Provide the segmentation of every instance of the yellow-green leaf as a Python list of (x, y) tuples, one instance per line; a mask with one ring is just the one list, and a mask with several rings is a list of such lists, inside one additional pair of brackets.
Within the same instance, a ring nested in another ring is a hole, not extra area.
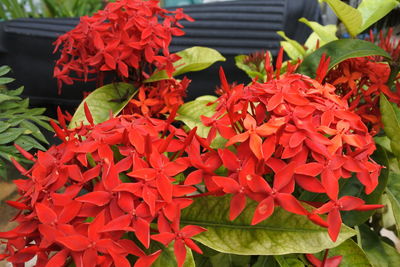
[(189, 225), (198, 225), (207, 228), (207, 231), (195, 236), (194, 239), (203, 244), (215, 250), (225, 253), (244, 255), (278, 255), (294, 253), (315, 253), (327, 248), (332, 248), (337, 246), (355, 234), (355, 231), (343, 224), (337, 242), (332, 242), (327, 233), (327, 229), (314, 224), (306, 216), (302, 216), (290, 213), (280, 208), (276, 208), (274, 214), (266, 220), (254, 226), (250, 225), (257, 203), (251, 200), (247, 200), (247, 205), (242, 214), (232, 222), (229, 218), (230, 196), (218, 197), (211, 197), (205, 197), (197, 198), (192, 205), (182, 211), (181, 223)]
[(127, 83), (113, 83), (101, 87), (90, 93), (78, 107), (69, 125), (69, 128), (73, 128), (80, 125), (81, 122), (88, 124), (85, 114), (84, 109), (84, 103), (86, 102), (93, 117), (95, 124), (100, 123), (105, 121), (109, 118), (110, 110), (115, 116), (124, 108), (131, 98), (135, 95), (136, 91), (132, 85)]
[(359, 30), (359, 33), (365, 30), (373, 24), (385, 16), (399, 4), (398, 1), (394, 0), (363, 0), (357, 9), (361, 14), (362, 16), (362, 25)]
[(360, 28), (362, 24), (362, 17), (361, 12), (349, 5), (339, 0), (323, 0), (327, 3), (328, 3), (331, 8), (337, 16), (342, 22), (345, 26), (350, 35), (354, 37), (359, 33)]
[[(207, 68), (213, 64), (218, 61), (224, 61), (226, 60), (217, 50), (205, 47), (196, 46), (175, 53), (182, 58), (172, 64), (176, 67), (173, 77), (179, 75), (190, 72), (200, 71)], [(149, 78), (145, 81), (146, 83), (151, 82), (167, 79), (169, 78), (166, 72), (164, 71), (157, 71)]]
[(336, 36), (336, 33), (337, 29), (336, 25), (327, 25), (325, 26), (318, 23), (319, 22), (310, 21), (303, 17), (298, 20), (308, 26), (319, 36), (320, 40), (320, 45), (322, 46), (325, 44), (338, 39)]

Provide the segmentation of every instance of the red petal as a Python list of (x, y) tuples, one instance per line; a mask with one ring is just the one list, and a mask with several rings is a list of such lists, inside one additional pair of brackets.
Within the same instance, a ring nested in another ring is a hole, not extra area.
[(184, 182), (185, 185), (193, 185), (200, 184), (202, 182), (203, 178), (203, 171), (201, 170), (197, 170), (192, 172), (191, 172), (187, 177)]
[(240, 187), (240, 186), (234, 179), (225, 177), (214, 176), (213, 178), (212, 176), (213, 181), (220, 187), (222, 188), (225, 193), (235, 194), (239, 191)]
[(299, 202), (293, 195), (289, 194), (285, 194), (279, 193), (281, 194), (277, 194), (277, 199), (280, 206), (289, 212), (301, 215), (307, 215), (308, 213), (307, 211)]
[(186, 247), (184, 241), (181, 239), (177, 239), (174, 244), (174, 251), (176, 258), (178, 266), (178, 267), (182, 267), (185, 261), (187, 250), (186, 252)]
[(290, 182), (293, 177), (294, 172), (297, 166), (297, 163), (295, 162), (291, 162), (288, 164), (282, 169), (277, 172), (276, 173), (274, 178), (273, 187), (277, 190), (279, 190), (286, 186)]
[(233, 195), (233, 196), (230, 203), (230, 214), (229, 216), (230, 220), (234, 220), (236, 217), (240, 215), (240, 214), (244, 209), (246, 205), (246, 198), (244, 194), (242, 193), (238, 193), (240, 194)]
[(180, 232), (181, 232), (184, 238), (190, 238), (201, 233), (205, 231), (207, 231), (208, 230), (204, 228), (199, 226), (193, 225), (188, 225), (184, 227), (183, 227)]
[(80, 197), (76, 198), (77, 201), (89, 203), (99, 206), (103, 206), (109, 203), (111, 199), (112, 195), (108, 192), (102, 191), (94, 191), (96, 192), (91, 192), (84, 195)]
[(64, 265), (69, 254), (69, 252), (67, 249), (63, 249), (56, 254), (46, 263), (45, 267), (60, 267), (64, 266)]
[(50, 224), (56, 221), (57, 219), (57, 215), (52, 209), (45, 205), (41, 203), (36, 203), (35, 209), (40, 222), (46, 224)]
[(135, 234), (141, 243), (147, 248), (149, 247), (150, 243), (150, 223), (145, 220), (141, 218), (138, 218), (135, 224)]
[(263, 158), (262, 151), (262, 141), (261, 137), (260, 137), (256, 134), (251, 134), (250, 136), (250, 140), (249, 145), (251, 150), (258, 159), (262, 159)]
[(163, 232), (165, 233), (162, 233), (154, 235), (151, 236), (151, 239), (155, 240), (161, 243), (165, 246), (166, 246), (175, 239), (175, 234), (167, 232)]
[(336, 241), (340, 231), (342, 221), (341, 218), (339, 210), (335, 208), (336, 209), (331, 210), (328, 215), (328, 221), (327, 219), (328, 225), (328, 231), (329, 235), (333, 242), (335, 242)]
[(241, 143), (245, 141), (249, 138), (249, 134), (250, 133), (247, 132), (243, 133), (236, 135), (229, 139), (229, 140), (226, 144), (225, 146), (227, 147), (236, 143)]
[(161, 254), (162, 250), (159, 250), (150, 255), (146, 256), (139, 257), (139, 258), (134, 265), (134, 267), (148, 267), (152, 265), (153, 263), (158, 257)]
[(91, 243), (88, 238), (81, 235), (71, 235), (73, 236), (69, 236), (59, 237), (55, 240), (60, 243), (67, 248), (73, 251), (82, 251), (88, 248)]
[(158, 191), (164, 200), (169, 203), (170, 202), (172, 201), (173, 186), (169, 178), (166, 176), (162, 174), (157, 178), (156, 183)]
[(271, 216), (274, 210), (274, 199), (271, 197), (267, 197), (267, 198), (260, 202), (257, 207), (254, 214), (251, 224), (252, 225), (253, 225), (257, 224)]
[(322, 171), (324, 167), (323, 164), (322, 164), (315, 162), (311, 162), (313, 163), (309, 163), (297, 166), (295, 169), (295, 173), (297, 174), (301, 174), (310, 176), (314, 176), (314, 177), (320, 174)]
[(361, 206), (365, 203), (365, 201), (359, 198), (351, 196), (342, 196), (338, 201), (339, 204), (340, 202), (340, 210), (349, 211), (349, 210), (353, 210)]

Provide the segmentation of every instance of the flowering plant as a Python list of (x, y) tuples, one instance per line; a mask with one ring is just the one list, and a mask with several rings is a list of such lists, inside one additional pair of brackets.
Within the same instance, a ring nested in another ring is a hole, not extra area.
[[(5, 251), (0, 257), (19, 267), (36, 256), (36, 266), (189, 266), (202, 265), (221, 266), (233, 260), (242, 266), (330, 266), (379, 265), (380, 260), (368, 245), (373, 239), (388, 256), (386, 261), (395, 263), (399, 255), (372, 230), (381, 224), (398, 229), (398, 201), (388, 185), (389, 172), (397, 177), (398, 135), (399, 127), (397, 101), (392, 105), (382, 93), (380, 100), (385, 136), (378, 132), (377, 123), (368, 124), (370, 108), (363, 108), (370, 94), (363, 92), (363, 98), (351, 96), (362, 89), (386, 93), (390, 100), (396, 99), (386, 79), (378, 89), (368, 66), (391, 68), (379, 62), (370, 62), (372, 57), (392, 58), (385, 51), (370, 42), (350, 40), (344, 43), (328, 43), (301, 60), (283, 62), (283, 49), (279, 53), (274, 67), (270, 53), (258, 53), (255, 75), (250, 85), (229, 84), (222, 69), (219, 73), (222, 85), (216, 90), (220, 97), (205, 96), (183, 104), (184, 93), (189, 83), (188, 79), (177, 80), (172, 76), (206, 67), (223, 58), (217, 52), (204, 48), (194, 48), (170, 55), (168, 48), (171, 36), (181, 34), (178, 19), (189, 18), (180, 11), (171, 14), (159, 8), (154, 1), (122, 0), (111, 4), (91, 18), (84, 18), (75, 30), (60, 38), (55, 44), (64, 47), (54, 75), (63, 83), (72, 83), (74, 74), (86, 81), (92, 74), (103, 83), (106, 74), (114, 75), (115, 83), (98, 88), (87, 96), (72, 117), (58, 109), (58, 124), (52, 121), (52, 126), (62, 143), (33, 155), (16, 146), (27, 159), (35, 163), (29, 170), (14, 162), (25, 179), (15, 180), (21, 197), (16, 201), (9, 201), (10, 205), (20, 210), (15, 219), (19, 224), (15, 229), (0, 234), (0, 238), (7, 239)], [(363, 83), (348, 78), (360, 79), (346, 65), (344, 59), (352, 59), (345, 50), (328, 54), (330, 46), (342, 47), (350, 43), (360, 50), (365, 64), (362, 68)], [(201, 53), (203, 62), (191, 64), (196, 53)], [(380, 211), (388, 203), (392, 213), (386, 215)], [(357, 234), (357, 243), (351, 238)]]

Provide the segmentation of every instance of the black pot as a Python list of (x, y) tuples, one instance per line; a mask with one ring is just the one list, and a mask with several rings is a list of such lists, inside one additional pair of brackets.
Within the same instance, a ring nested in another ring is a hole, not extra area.
[[(219, 83), (218, 72), (219, 65), (224, 67), (229, 82), (235, 81), (245, 83), (249, 82), (248, 77), (234, 65), (234, 57), (239, 54), (246, 54), (261, 50), (269, 49), (275, 56), (279, 48), (280, 37), (275, 32), (282, 29), (291, 37), (303, 43), (310, 32), (306, 27), (296, 21), (301, 17), (305, 17), (311, 20), (321, 21), (318, 3), (314, 0), (299, 0), (295, 1), (283, 0), (244, 0), (196, 5), (184, 7), (185, 12), (194, 18), (196, 22), (184, 22), (186, 35), (173, 40), (171, 47), (172, 53), (193, 46), (205, 46), (217, 49), (227, 58), (226, 62), (215, 64), (210, 68), (200, 72), (187, 74), (192, 81), (188, 93), (189, 100), (205, 94), (212, 94)], [(35, 105), (61, 105), (65, 107), (73, 107), (81, 101), (83, 91), (92, 91), (96, 86), (92, 83), (77, 83), (72, 86), (64, 86), (60, 96), (57, 92), (56, 80), (52, 77), (54, 65), (57, 55), (53, 55), (53, 43), (58, 36), (73, 28), (80, 21), (76, 19), (19, 19), (0, 23), (0, 65), (7, 64), (13, 68), (13, 75), (21, 85), (25, 85), (25, 96), (28, 96)]]

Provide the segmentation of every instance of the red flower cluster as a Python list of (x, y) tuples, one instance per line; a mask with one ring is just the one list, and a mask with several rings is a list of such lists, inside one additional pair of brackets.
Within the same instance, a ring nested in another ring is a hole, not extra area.
[(178, 266), (182, 266), (186, 255), (186, 246), (200, 253), (198, 246), (192, 241), (191, 237), (204, 231), (202, 227), (190, 225), (180, 228), (180, 210), (190, 205), (193, 201), (186, 196), (195, 192), (196, 188), (190, 185), (183, 185), (177, 177), (182, 176), (185, 170), (198, 164), (200, 149), (193, 130), (189, 134), (169, 124), (172, 119), (165, 121), (143, 117), (123, 116), (111, 119), (95, 126), (88, 109), (85, 105), (86, 116), (91, 124), (70, 131), (66, 129), (64, 116), (59, 117), (61, 128), (52, 122), (52, 124), (59, 138), (63, 140), (62, 144), (52, 147), (46, 152), (39, 151), (36, 158), (20, 149), (27, 158), (36, 162), (28, 171), (15, 162), (19, 170), (28, 178), (15, 181), (21, 195), (20, 200), (8, 203), (20, 210), (15, 219), (20, 225), (9, 232), (0, 233), (0, 237), (8, 240), (5, 254), (0, 255), (0, 259), (6, 259), (17, 267), (37, 255), (37, 266), (57, 267), (73, 261), (77, 267), (102, 266), (131, 266), (126, 255), (133, 255), (138, 257), (134, 266), (150, 266), (162, 251), (147, 254), (127, 235), (132, 232), (145, 248), (149, 248), (152, 239), (168, 246), (173, 240)]
[[(183, 19), (192, 20), (189, 16), (185, 15), (181, 9), (172, 12), (160, 8), (158, 1), (152, 0), (147, 1), (137, 0), (120, 0), (106, 5), (104, 10), (99, 11), (91, 17), (82, 17), (80, 22), (75, 29), (59, 37), (55, 43), (57, 50), (62, 46), (60, 59), (55, 63), (54, 76), (58, 79), (59, 87), (64, 83), (72, 84), (74, 79), (88, 81), (90, 74), (98, 74), (98, 78), (101, 82), (108, 71), (113, 71), (125, 81), (140, 82), (156, 69), (161, 70), (165, 69), (170, 77), (174, 70), (172, 63), (180, 58), (175, 54), (170, 54), (169, 47), (172, 36), (178, 36), (183, 35), (182, 26), (178, 21)], [(77, 77), (72, 78), (74, 72)]]
[(379, 97), (382, 92), (394, 103), (400, 104), (400, 96), (399, 92), (392, 92), (390, 88), (387, 85), (390, 73), (390, 67), (384, 63), (376, 62), (370, 57), (364, 57), (362, 58), (354, 58), (348, 59), (342, 62), (329, 72), (325, 80), (327, 82), (335, 85), (337, 94), (344, 100), (349, 102), (350, 110), (352, 110), (360, 116), (366, 124), (371, 125), (375, 133), (380, 131), (381, 125), (379, 106)]
[(143, 85), (139, 90), (137, 97), (131, 100), (121, 113), (124, 114), (139, 114), (151, 117), (159, 117), (161, 114), (170, 113), (174, 110), (174, 107), (180, 106), (184, 103), (183, 99), (186, 95), (186, 90), (190, 82), (190, 80), (185, 77), (180, 81), (173, 79), (162, 80), (155, 83)]
[[(256, 224), (266, 219), (273, 213), (276, 206), (280, 206), (289, 212), (308, 216), (312, 221), (327, 227), (331, 239), (336, 241), (341, 225), (340, 210), (362, 210), (380, 207), (376, 205), (364, 205), (364, 200), (350, 196), (339, 197), (339, 180), (349, 178), (354, 173), (369, 195), (377, 185), (381, 167), (369, 158), (375, 149), (374, 141), (360, 117), (349, 110), (347, 104), (335, 94), (336, 88), (328, 83), (324, 84), (305, 76), (288, 72), (280, 77), (280, 60), (275, 75), (267, 55), (266, 68), (269, 80), (265, 83), (254, 83), (248, 86), (239, 85), (230, 87), (222, 74), (222, 88), (225, 92), (217, 101), (217, 112), (210, 118), (202, 117), (204, 125), (212, 126), (207, 140), (212, 140), (217, 133), (228, 140), (226, 149), (219, 149), (218, 153), (224, 165), (229, 172), (226, 177), (212, 176), (207, 185), (210, 191), (220, 188), (224, 192), (233, 195), (229, 218), (234, 219), (241, 213), (246, 204), (246, 197), (253, 199), (259, 203), (254, 214), (252, 224)], [(293, 194), (296, 186), (310, 192), (326, 194), (330, 200), (311, 213), (303, 207)], [(321, 64), (317, 74), (322, 81), (326, 64)], [(328, 214), (327, 224), (316, 214)], [(293, 66), (288, 66), (288, 70), (294, 70)]]

